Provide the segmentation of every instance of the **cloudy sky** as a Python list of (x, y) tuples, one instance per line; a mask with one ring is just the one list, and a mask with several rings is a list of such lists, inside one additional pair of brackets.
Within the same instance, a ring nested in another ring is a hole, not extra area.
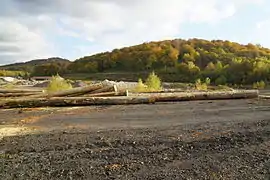
[(149, 0), (36, 0), (0, 0), (0, 64), (5, 64), (13, 62), (26, 61), (37, 58), (45, 58), (57, 56), (73, 60), (79, 57), (95, 53), (154, 40), (160, 40), (176, 38), (183, 38), (226, 39), (243, 43), (257, 43), (270, 48), (270, 0)]

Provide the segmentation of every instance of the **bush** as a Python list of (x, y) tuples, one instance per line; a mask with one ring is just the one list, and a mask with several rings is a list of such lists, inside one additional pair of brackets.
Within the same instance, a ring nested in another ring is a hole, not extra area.
[(58, 75), (54, 76), (52, 76), (52, 78), (49, 84), (48, 83), (47, 92), (55, 92), (59, 91), (64, 90), (72, 89), (72, 85), (67, 81)]
[(163, 89), (161, 87), (161, 81), (159, 77), (153, 72), (152, 73), (151, 72), (146, 80), (146, 83), (145, 83), (149, 91), (155, 91)]
[(226, 77), (222, 75), (223, 76), (218, 77), (215, 81), (215, 85), (224, 85), (228, 82), (227, 81)]
[(253, 84), (253, 88), (256, 89), (265, 89), (266, 84), (265, 83), (264, 81), (259, 81), (261, 82), (257, 82)]
[(200, 81), (202, 80), (198, 79), (197, 79), (195, 83), (195, 89), (198, 90), (206, 91), (208, 88), (207, 84)]
[(211, 83), (211, 80), (208, 76), (205, 80), (205, 84), (208, 85), (212, 84)]
[(138, 83), (136, 87), (136, 92), (143, 92), (147, 91), (147, 87), (143, 82), (141, 78), (138, 80)]

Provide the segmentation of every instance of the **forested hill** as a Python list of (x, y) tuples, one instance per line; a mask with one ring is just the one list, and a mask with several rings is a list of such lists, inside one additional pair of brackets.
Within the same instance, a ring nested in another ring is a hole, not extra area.
[(61, 72), (69, 66), (71, 62), (69, 60), (60, 58), (58, 57), (51, 57), (53, 58), (44, 59), (40, 59), (32, 60), (27, 62), (17, 63), (1, 66), (0, 65), (0, 70), (5, 70), (20, 71), (24, 71), (28, 72), (32, 74), (36, 74), (38, 75), (39, 73), (44, 74), (47, 70), (49, 75), (52, 72)]
[(175, 40), (171, 40), (156, 42), (145, 43), (140, 45), (113, 50), (114, 51), (84, 57), (77, 60), (69, 66), (69, 71), (78, 73), (79, 72), (87, 73), (113, 71), (147, 71), (154, 70), (159, 73), (169, 75), (172, 80), (187, 82), (193, 81), (199, 78), (204, 78), (208, 77), (219, 84), (231, 83), (232, 84), (250, 84), (259, 81), (270, 81), (270, 49), (264, 48), (259, 45), (255, 45), (251, 44), (243, 45), (234, 42), (218, 40), (209, 41), (200, 39), (195, 39), (185, 40), (177, 39)]

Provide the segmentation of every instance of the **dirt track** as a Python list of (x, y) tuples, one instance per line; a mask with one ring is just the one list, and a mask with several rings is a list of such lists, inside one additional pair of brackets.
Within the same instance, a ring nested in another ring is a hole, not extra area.
[(15, 110), (0, 110), (0, 132), (2, 127), (21, 128), (26, 128), (28, 133), (33, 135), (23, 135), (15, 137), (4, 137), (0, 142), (0, 179), (266, 179), (270, 177), (270, 100), (234, 100), (232, 101), (204, 101), (149, 105), (123, 106), (91, 107), (72, 109), (62, 108)]

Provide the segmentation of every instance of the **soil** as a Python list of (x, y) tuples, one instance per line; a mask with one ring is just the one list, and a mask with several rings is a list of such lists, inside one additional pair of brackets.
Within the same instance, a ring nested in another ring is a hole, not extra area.
[(270, 179), (270, 100), (254, 100), (247, 100), (200, 101), (147, 105), (113, 106), (68, 108), (48, 108), (0, 110), (0, 151), (0, 179), (111, 179), (223, 179), (266, 179)]

